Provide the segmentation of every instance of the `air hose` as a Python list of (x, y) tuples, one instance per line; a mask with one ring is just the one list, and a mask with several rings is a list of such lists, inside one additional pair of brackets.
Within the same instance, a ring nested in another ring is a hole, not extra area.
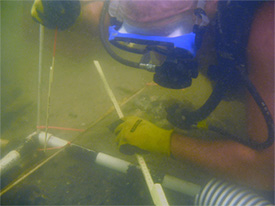
[[(192, 111), (179, 110), (176, 108), (168, 108), (167, 111), (168, 115), (167, 117), (168, 121), (178, 128), (187, 129), (206, 118), (214, 111), (221, 101), (228, 87), (221, 82), (223, 81), (219, 81), (215, 86), (210, 96), (207, 100), (198, 110)], [(243, 81), (245, 86), (257, 104), (265, 120), (267, 126), (268, 136), (266, 140), (261, 143), (254, 141), (250, 139), (248, 140), (244, 140), (232, 134), (223, 131), (213, 126), (209, 126), (209, 129), (222, 134), (230, 138), (231, 139), (249, 147), (253, 149), (261, 150), (265, 149), (269, 147), (273, 144), (274, 140), (274, 123), (271, 115), (269, 110), (267, 106), (253, 84), (249, 79), (247, 75), (240, 72), (241, 76), (241, 80)]]
[[(259, 143), (250, 139), (246, 140), (242, 139), (235, 135), (216, 127), (212, 125), (209, 126), (208, 129), (221, 134), (231, 139), (249, 147), (253, 149), (260, 150), (262, 150), (267, 148), (273, 145), (274, 141), (274, 122), (270, 112), (267, 106), (255, 87), (251, 81), (248, 77), (248, 75), (241, 71), (244, 71), (244, 69), (239, 69), (240, 79), (244, 84), (244, 85), (251, 95), (258, 106), (265, 120), (267, 128), (267, 132), (268, 134), (267, 139), (263, 142)], [(217, 106), (219, 101), (221, 100), (221, 97), (217, 97), (216, 101), (214, 100), (215, 96), (213, 93), (217, 93), (213, 91), (211, 95), (207, 101), (202, 107), (195, 111), (188, 114), (188, 117), (192, 117), (190, 119), (193, 124), (202, 120), (202, 117), (206, 117), (207, 113), (204, 109), (211, 109), (208, 111), (209, 115), (215, 108), (215, 104)]]
[(213, 179), (207, 183), (202, 189), (198, 195), (196, 195), (195, 201), (195, 205), (202, 206), (209, 206), (207, 205), (216, 206), (222, 206), (220, 205), (229, 206), (255, 206), (255, 205), (259, 206), (272, 205), (271, 203), (260, 196), (250, 191), (232, 184), (215, 179)]
[(167, 114), (167, 120), (175, 126), (182, 129), (190, 129), (190, 128), (206, 118), (214, 111), (221, 101), (224, 95), (226, 89), (224, 85), (220, 80), (215, 86), (211, 94), (204, 104), (198, 109), (193, 111), (178, 108), (178, 105), (174, 105), (170, 107), (166, 108)]
[(274, 122), (270, 112), (267, 106), (262, 98), (251, 81), (250, 80), (247, 75), (246, 75), (241, 72), (241, 76), (247, 88), (254, 100), (257, 104), (265, 120), (267, 126), (268, 136), (265, 142), (259, 143), (251, 140), (247, 142), (243, 142), (243, 144), (245, 144), (253, 149), (262, 150), (271, 146), (274, 142)]

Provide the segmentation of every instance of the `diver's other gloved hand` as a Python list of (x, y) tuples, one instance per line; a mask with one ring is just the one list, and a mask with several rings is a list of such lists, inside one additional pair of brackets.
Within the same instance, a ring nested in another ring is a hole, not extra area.
[(131, 145), (137, 147), (142, 150), (145, 150), (149, 152), (159, 153), (164, 154), (168, 156), (170, 155), (170, 141), (173, 130), (166, 130), (158, 127), (152, 123), (138, 117), (132, 116), (122, 118), (123, 122), (115, 129), (115, 133), (117, 136), (116, 140), (120, 149), (126, 145)]
[(73, 25), (80, 14), (81, 7), (80, 5), (80, 1), (78, 0), (35, 0), (31, 10), (31, 15), (35, 21), (36, 21), (41, 24), (50, 29), (55, 29), (56, 27), (60, 30), (64, 30), (68, 28)]
[(166, 108), (167, 116), (167, 120), (174, 126), (181, 129), (186, 130), (191, 128), (192, 126), (193, 125), (197, 123), (198, 114), (194, 113), (194, 111), (195, 111), (191, 103), (186, 102), (188, 103), (186, 105), (178, 104), (178, 103), (171, 105), (170, 106)]

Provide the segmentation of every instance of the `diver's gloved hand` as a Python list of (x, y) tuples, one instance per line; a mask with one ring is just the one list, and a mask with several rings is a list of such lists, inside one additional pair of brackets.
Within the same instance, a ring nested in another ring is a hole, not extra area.
[(115, 129), (115, 133), (117, 136), (116, 140), (120, 149), (127, 145), (131, 145), (137, 147), (142, 150), (145, 150), (151, 152), (164, 154), (168, 156), (170, 155), (170, 141), (173, 130), (166, 130), (158, 127), (152, 123), (143, 119), (133, 116), (122, 118), (123, 122)]
[(55, 29), (56, 27), (60, 30), (64, 30), (68, 28), (73, 25), (80, 14), (80, 1), (78, 0), (35, 0), (31, 10), (31, 16), (32, 16), (34, 20), (41, 24), (50, 29)]

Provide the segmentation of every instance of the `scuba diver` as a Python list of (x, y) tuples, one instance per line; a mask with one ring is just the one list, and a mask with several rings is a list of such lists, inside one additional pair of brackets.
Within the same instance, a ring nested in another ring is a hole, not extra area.
[[(183, 129), (189, 129), (203, 121), (217, 106), (226, 95), (229, 90), (234, 90), (237, 85), (241, 85), (247, 89), (247, 125), (249, 137), (245, 140), (233, 135), (227, 139), (209, 141), (185, 136), (174, 131), (160, 128), (150, 122), (135, 116), (125, 117), (115, 130), (120, 151), (127, 153), (126, 146), (131, 145), (140, 149), (155, 153), (160, 153), (184, 161), (190, 161), (217, 176), (264, 191), (274, 191), (274, 78), (274, 1), (188, 1), (180, 0), (172, 1), (138, 0), (94, 2), (64, 1), (35, 0), (31, 13), (34, 20), (49, 28), (54, 29), (64, 30), (72, 26), (80, 14), (80, 9), (90, 12), (91, 26), (100, 25), (101, 38), (104, 46), (110, 55), (121, 63), (131, 67), (147, 70), (154, 73), (154, 81), (161, 86), (174, 89), (186, 88), (192, 84), (192, 80), (198, 76), (198, 68), (196, 60), (196, 52), (200, 49), (207, 26), (211, 21), (215, 23), (216, 32), (215, 36), (216, 46), (217, 64), (208, 68), (208, 77), (216, 82), (212, 93), (207, 101), (199, 109), (192, 111), (187, 111), (176, 105), (167, 109), (167, 119), (174, 126)], [(118, 55), (111, 49), (110, 44), (123, 50), (133, 53), (142, 55), (141, 62), (133, 62)], [(149, 55), (153, 52), (165, 58), (160, 64), (152, 62)], [(139, 47), (127, 46), (132, 44), (139, 45)], [(106, 30), (106, 24), (110, 24), (109, 30)]]

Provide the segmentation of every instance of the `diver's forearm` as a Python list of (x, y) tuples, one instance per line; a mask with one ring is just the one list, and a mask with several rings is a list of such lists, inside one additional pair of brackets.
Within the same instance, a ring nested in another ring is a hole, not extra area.
[(191, 162), (196, 164), (212, 173), (223, 178), (233, 180), (237, 182), (251, 186), (258, 189), (271, 190), (273, 189), (274, 167), (274, 156), (269, 154), (273, 152), (273, 147), (272, 147), (260, 152), (235, 142), (227, 140), (221, 141), (214, 141), (214, 142), (190, 138), (177, 134), (173, 134), (171, 138), (171, 154), (177, 159)]

